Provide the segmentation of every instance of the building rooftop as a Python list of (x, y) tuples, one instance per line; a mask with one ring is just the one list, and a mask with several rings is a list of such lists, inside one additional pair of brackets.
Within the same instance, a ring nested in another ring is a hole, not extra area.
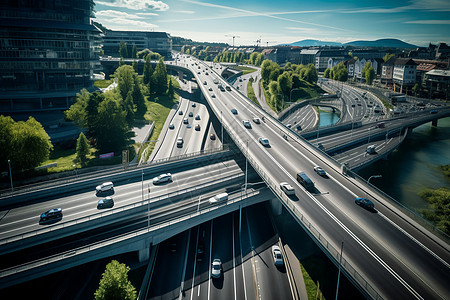
[(450, 77), (450, 70), (432, 70), (428, 72), (427, 71), (426, 75), (431, 75), (445, 77)]
[(418, 65), (410, 58), (397, 58), (395, 61), (395, 65)]
[(300, 53), (300, 54), (305, 55), (313, 55), (318, 54), (316, 53), (320, 50), (316, 49), (312, 49), (314, 50), (308, 49), (302, 49)]

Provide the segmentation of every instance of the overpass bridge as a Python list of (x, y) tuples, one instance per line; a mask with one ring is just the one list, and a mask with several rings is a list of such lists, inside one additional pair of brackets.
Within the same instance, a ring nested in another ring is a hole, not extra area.
[[(280, 201), (271, 201), (275, 211), (287, 209), (330, 258), (334, 262), (341, 265), (344, 273), (368, 298), (389, 298), (394, 295), (405, 298), (447, 298), (450, 294), (445, 279), (449, 269), (449, 242), (437, 237), (433, 227), (423, 224), (396, 205), (385, 195), (351, 173), (343, 173), (340, 165), (262, 111), (235, 90), (221, 93), (212, 82), (213, 78), (194, 74), (197, 80), (206, 80), (209, 86), (213, 86), (218, 99), (213, 99), (205, 86), (200, 87), (208, 102), (230, 136), (257, 172)], [(296, 182), (295, 175), (300, 170), (305, 171), (315, 182), (315, 190), (311, 193)], [(365, 211), (353, 204), (354, 196), (365, 195), (375, 202), (376, 211)], [(241, 120), (250, 119), (254, 116), (265, 115), (266, 123), (254, 124), (252, 129), (243, 128)], [(295, 196), (287, 197), (279, 187), (279, 181), (288, 181), (295, 189)], [(313, 165), (321, 165), (329, 173), (327, 178), (318, 177), (311, 171)], [(261, 136), (269, 138), (271, 147), (265, 148), (256, 141)], [(339, 249), (344, 241), (345, 246), (342, 258)], [(232, 108), (237, 109), (238, 115), (231, 114)]]

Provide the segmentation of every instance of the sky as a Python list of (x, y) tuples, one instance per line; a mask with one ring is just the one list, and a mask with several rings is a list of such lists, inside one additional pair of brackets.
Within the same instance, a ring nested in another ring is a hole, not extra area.
[(382, 38), (396, 38), (418, 46), (426, 46), (430, 43), (446, 42), (450, 45), (450, 0), (375, 0), (358, 0), (344, 1), (322, 0), (225, 0), (164, 0), (160, 1), (148, 0), (94, 0), (96, 21), (113, 30), (158, 31), (168, 32), (171, 36), (178, 36), (202, 42), (224, 42), (232, 45), (234, 36), (234, 45), (254, 45), (258, 44), (266, 46), (290, 43), (306, 39), (311, 39), (344, 43), (357, 40), (374, 40)]

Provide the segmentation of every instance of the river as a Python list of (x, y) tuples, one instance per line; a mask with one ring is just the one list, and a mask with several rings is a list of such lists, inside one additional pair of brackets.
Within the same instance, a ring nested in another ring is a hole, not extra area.
[[(401, 144), (399, 148), (390, 154), (386, 160), (380, 160), (359, 171), (358, 174), (366, 179), (373, 175), (382, 175), (382, 178), (372, 178), (371, 183), (379, 188), (407, 207), (416, 211), (428, 207), (428, 204), (418, 195), (420, 191), (426, 188), (436, 189), (442, 187), (446, 187), (450, 188), (450, 180), (444, 176), (440, 168), (441, 165), (450, 164), (450, 118), (446, 118), (438, 120), (438, 127), (433, 127), (430, 122), (414, 129), (405, 141)], [(319, 127), (326, 127), (336, 123), (340, 116), (327, 108), (321, 107), (319, 111), (320, 120)]]

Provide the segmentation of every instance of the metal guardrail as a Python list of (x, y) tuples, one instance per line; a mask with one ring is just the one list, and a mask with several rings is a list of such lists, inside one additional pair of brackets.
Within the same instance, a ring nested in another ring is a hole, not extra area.
[[(57, 223), (54, 225), (39, 229), (29, 232), (13, 236), (6, 238), (0, 240), (0, 246), (8, 243), (13, 242), (48, 232), (54, 231), (71, 226), (85, 222), (90, 221), (117, 213), (143, 206), (149, 204), (149, 199), (137, 202), (123, 206), (111, 209), (107, 211), (98, 213), (85, 217), (78, 218), (74, 220), (66, 221), (68, 222)], [(197, 187), (193, 187), (162, 195), (163, 196), (151, 197), (150, 199), (150, 203), (161, 200), (166, 199), (179, 195), (188, 193), (192, 193), (197, 194), (213, 183), (217, 183), (224, 182), (243, 176), (244, 175), (235, 175), (227, 177), (205, 183)]]
[(130, 164), (125, 169), (123, 165), (110, 167), (105, 165), (101, 170), (97, 170), (81, 174), (76, 173), (76, 171), (70, 171), (64, 172), (72, 174), (66, 177), (50, 180), (48, 181), (15, 187), (13, 193), (9, 190), (4, 190), (0, 191), (0, 198), (14, 195), (15, 194), (33, 191), (37, 188), (50, 188), (54, 186), (58, 186), (62, 184), (66, 184), (79, 181), (82, 179), (98, 178), (99, 175), (104, 176), (105, 174), (118, 173), (131, 171), (146, 168), (150, 166), (157, 166), (165, 163), (178, 161), (204, 155), (209, 155), (228, 151), (229, 149), (228, 145), (224, 145), (223, 147), (209, 150), (203, 150), (196, 152), (153, 161), (149, 163), (141, 165), (136, 164)]
[[(257, 163), (253, 158), (248, 155), (246, 155), (249, 162), (255, 170), (266, 183), (274, 193), (291, 212), (298, 220), (316, 241), (328, 254), (328, 256), (334, 260), (336, 264), (340, 261), (340, 253), (336, 248), (332, 246), (314, 225), (291, 203), (287, 197), (281, 190), (276, 183), (273, 182), (265, 172)], [(351, 264), (351, 263), (342, 257), (341, 266), (347, 274), (351, 276), (360, 287), (373, 299), (383, 299), (381, 295), (376, 290)], [(232, 130), (227, 125), (223, 124), (224, 127), (227, 131), (243, 154), (247, 154), (247, 150), (245, 145), (239, 141)]]
[[(146, 234), (187, 220), (195, 218), (223, 207), (231, 203), (232, 204), (242, 200), (242, 194), (236, 193), (235, 197), (225, 203), (213, 206), (180, 216), (174, 218), (164, 222), (147, 227), (144, 229), (139, 229), (110, 238), (99, 242), (84, 246), (60, 253), (41, 259), (36, 260), (32, 262), (27, 263), (0, 271), (0, 279), (9, 276), (47, 264), (56, 262), (75, 255), (79, 255), (91, 251), (99, 249), (103, 247)], [(254, 196), (260, 193), (264, 189), (252, 190), (247, 190), (246, 197), (247, 198)], [(142, 205), (146, 205), (145, 201), (143, 201)]]

